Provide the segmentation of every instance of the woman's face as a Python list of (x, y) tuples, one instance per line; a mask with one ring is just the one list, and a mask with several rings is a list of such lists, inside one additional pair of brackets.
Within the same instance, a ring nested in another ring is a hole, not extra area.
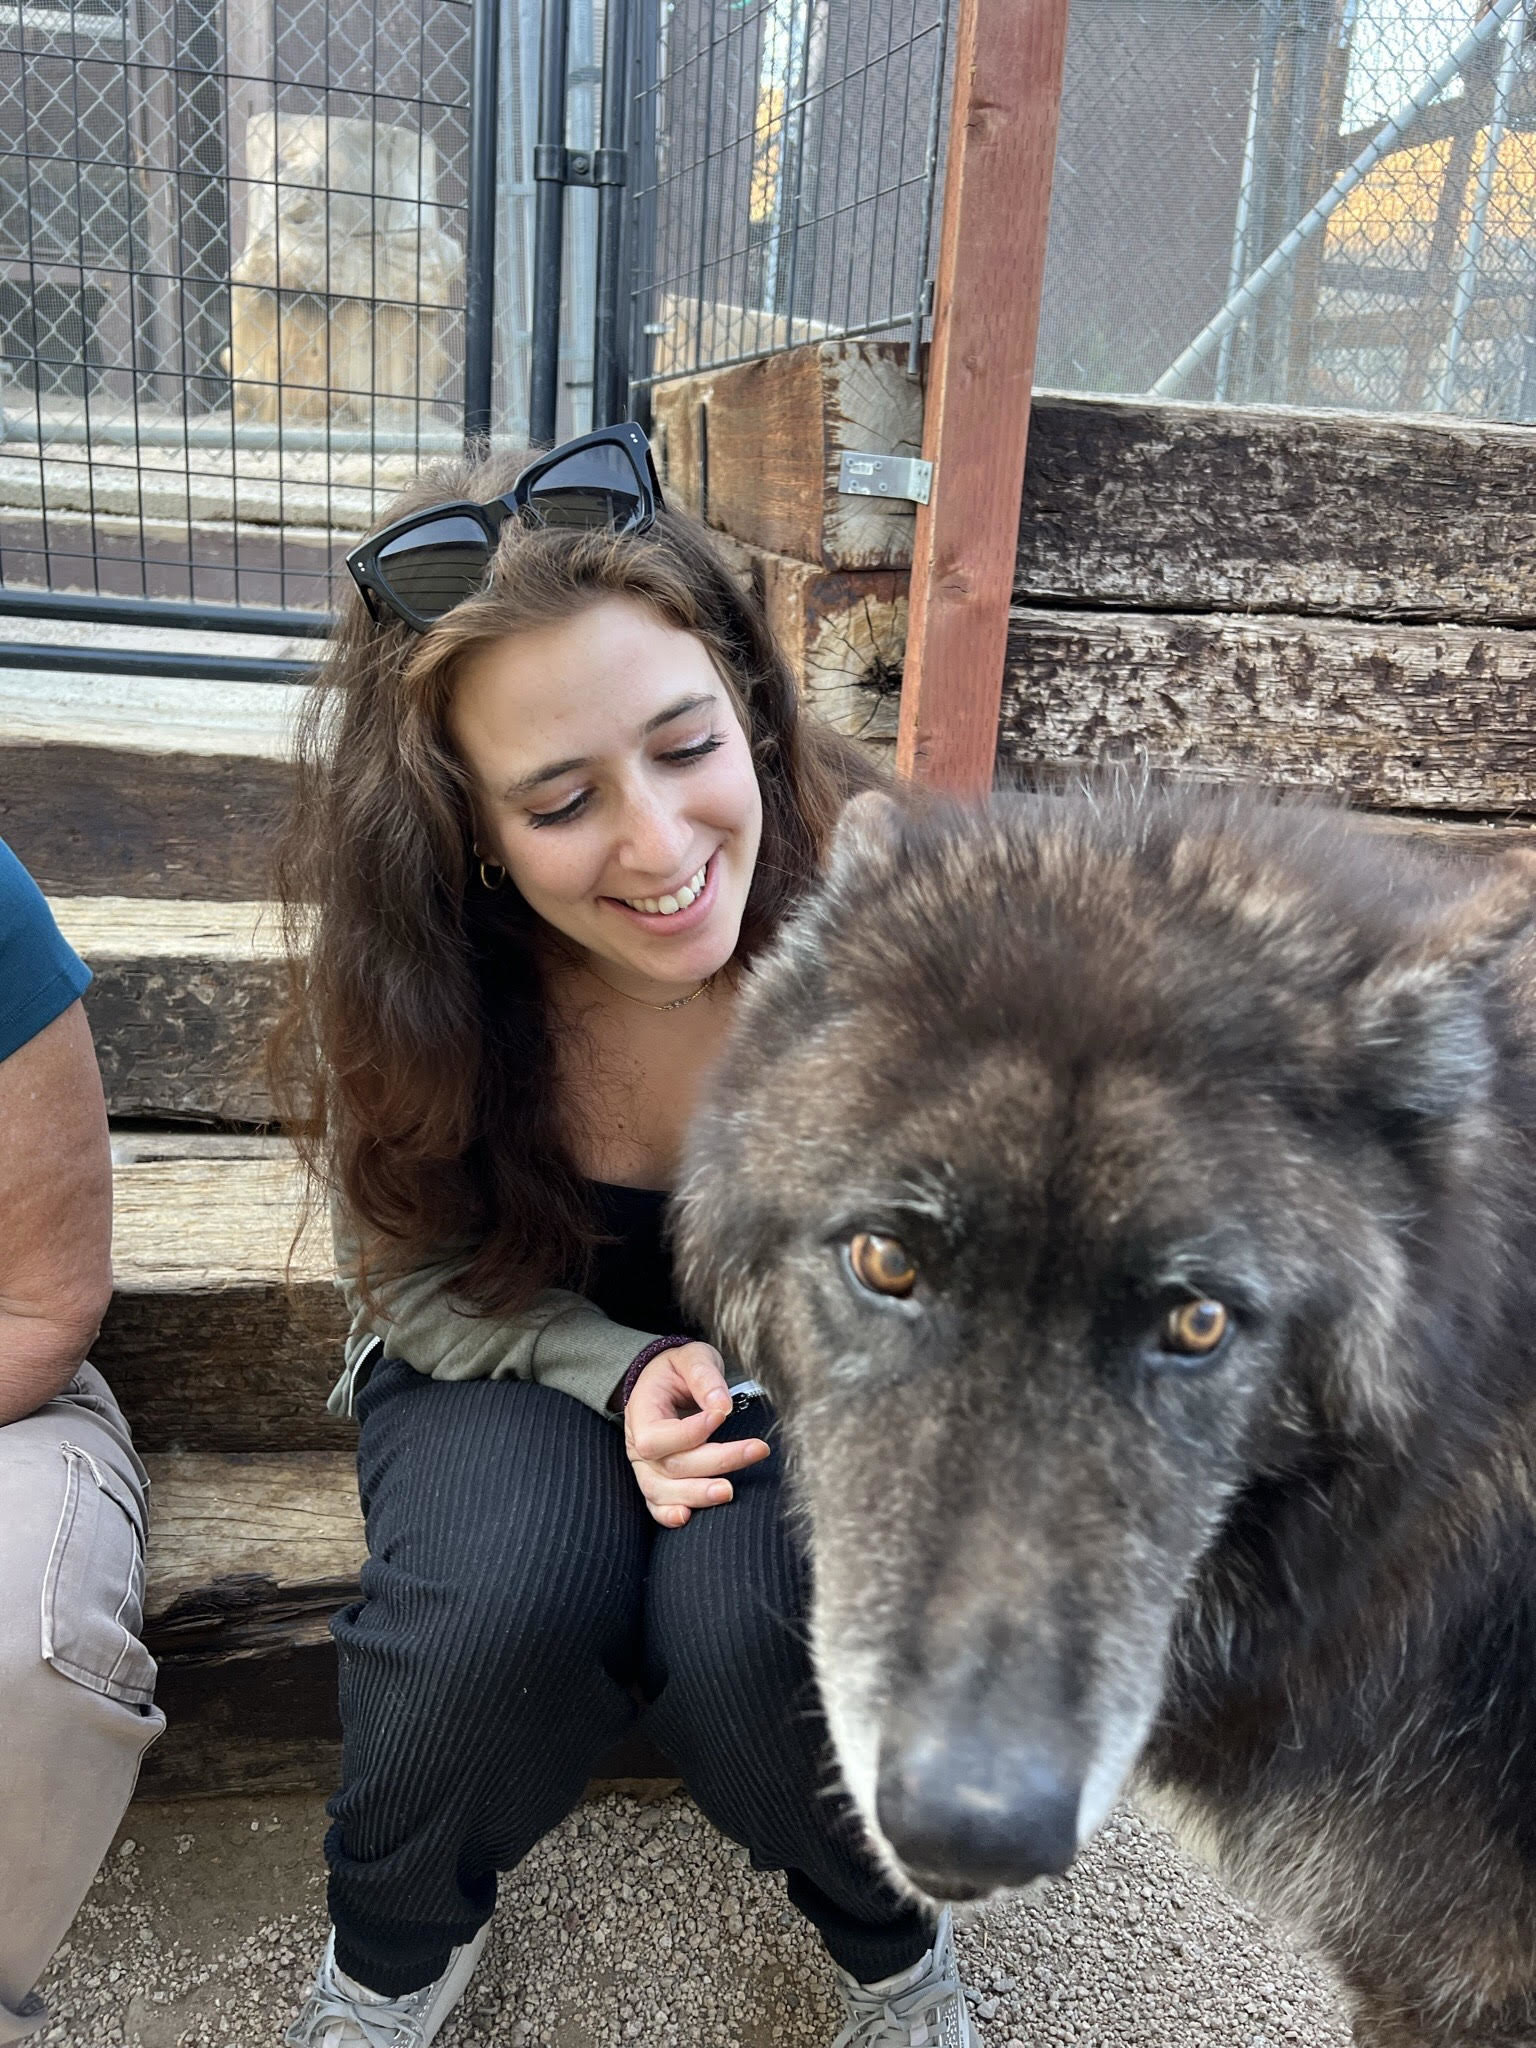
[(485, 856), (501, 862), (532, 910), (576, 946), (610, 985), (657, 1003), (688, 992), (734, 954), (758, 849), (763, 812), (748, 741), (705, 646), (634, 601), (616, 598), (595, 603), (568, 621), (503, 638), (464, 662), (449, 710), (448, 729), (474, 781), (479, 843)]

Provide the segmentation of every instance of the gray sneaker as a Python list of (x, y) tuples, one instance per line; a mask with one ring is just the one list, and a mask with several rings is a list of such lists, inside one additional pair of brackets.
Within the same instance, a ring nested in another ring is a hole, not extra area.
[(488, 1938), (489, 1922), (468, 1943), (452, 1951), (447, 1969), (439, 1979), (399, 1998), (377, 2001), (359, 1999), (344, 1989), (336, 1971), (334, 1929), (329, 1936), (311, 1993), (300, 2015), (283, 2036), (288, 2048), (428, 2048), (466, 1987)]
[(984, 2048), (971, 2016), (961, 1983), (953, 1940), (951, 1913), (947, 1907), (940, 1916), (932, 1949), (910, 1970), (871, 1985), (861, 1984), (839, 1969), (837, 1975), (839, 1992), (850, 2018), (834, 2042), (832, 2048)]

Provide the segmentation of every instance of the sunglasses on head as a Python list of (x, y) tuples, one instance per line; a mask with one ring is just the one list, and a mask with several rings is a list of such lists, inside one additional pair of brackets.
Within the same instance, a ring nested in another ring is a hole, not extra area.
[(638, 533), (648, 528), (664, 505), (648, 441), (640, 426), (628, 421), (563, 444), (524, 468), (507, 492), (484, 504), (451, 502), (405, 516), (348, 553), (345, 562), (376, 623), (386, 610), (420, 633), (483, 586), (502, 526), (512, 517), (532, 526)]

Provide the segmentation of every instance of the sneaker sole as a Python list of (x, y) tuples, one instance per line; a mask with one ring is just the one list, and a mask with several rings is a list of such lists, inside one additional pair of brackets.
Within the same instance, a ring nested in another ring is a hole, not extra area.
[(490, 1925), (487, 1921), (470, 1942), (457, 1951), (439, 1987), (438, 1992), (423, 2017), (423, 2039), (426, 2044), (432, 2043), (463, 1994), (484, 1950), (489, 1936)]

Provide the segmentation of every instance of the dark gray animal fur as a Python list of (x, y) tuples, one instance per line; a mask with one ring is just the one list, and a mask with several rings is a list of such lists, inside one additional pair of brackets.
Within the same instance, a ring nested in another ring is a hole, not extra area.
[[(1140, 790), (995, 799), (988, 809), (905, 816), (879, 796), (850, 807), (825, 886), (751, 978), (733, 1044), (693, 1143), (679, 1223), (686, 1283), (729, 1354), (766, 1382), (782, 1413), (815, 1556), (814, 1644), (839, 1766), (878, 1847), (907, 1881), (935, 1896), (968, 1898), (1063, 1867), (1126, 1787), (1151, 1800), (1244, 1891), (1325, 1952), (1372, 2048), (1536, 2039), (1536, 861), (1439, 862), (1336, 812), (1213, 795)], [(870, 1292), (847, 1249), (860, 1230), (901, 1240), (919, 1272), (909, 1299)], [(1227, 1306), (1231, 1334), (1206, 1363), (1166, 1350), (1169, 1311), (1202, 1296)]]

